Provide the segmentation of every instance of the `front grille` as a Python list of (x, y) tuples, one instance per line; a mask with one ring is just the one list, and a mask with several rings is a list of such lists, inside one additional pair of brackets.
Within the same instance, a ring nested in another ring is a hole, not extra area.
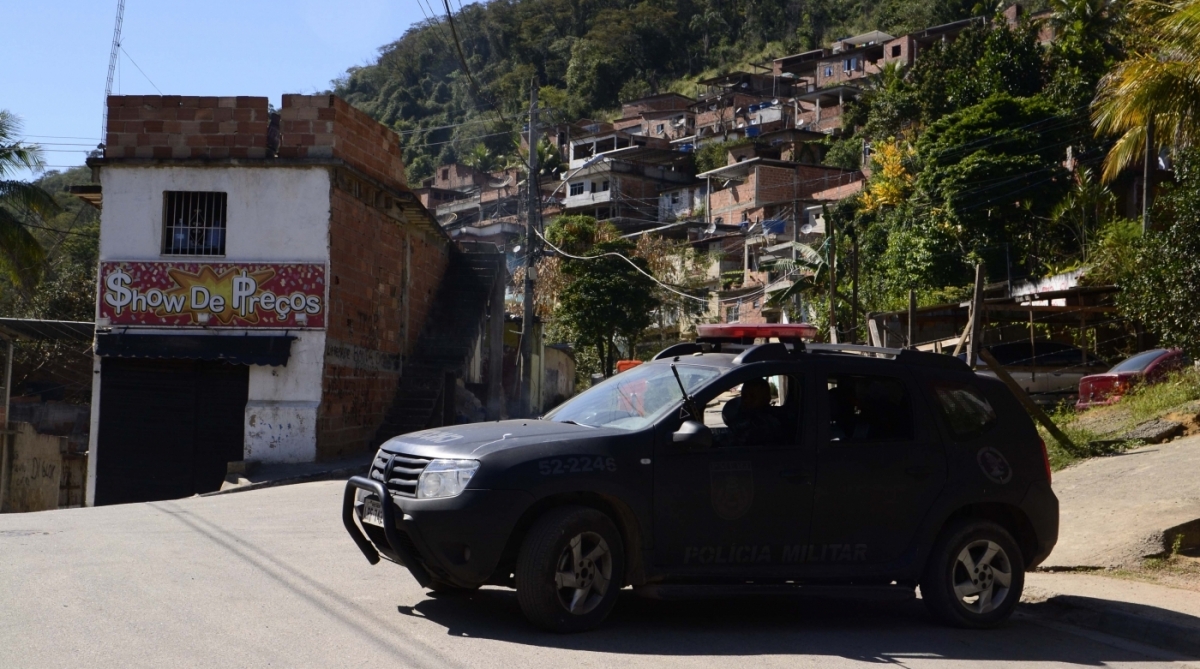
[(408, 497), (415, 497), (418, 479), (421, 473), (432, 459), (408, 455), (392, 454), (380, 450), (373, 462), (370, 473), (370, 478), (383, 482), (390, 491), (395, 494)]

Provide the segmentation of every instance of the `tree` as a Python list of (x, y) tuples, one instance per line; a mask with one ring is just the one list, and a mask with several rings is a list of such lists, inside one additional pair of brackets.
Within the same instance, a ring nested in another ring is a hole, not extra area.
[(1044, 63), (1042, 51), (1037, 42), (1037, 27), (1026, 22), (1010, 29), (1002, 18), (995, 25), (967, 28), (953, 41), (939, 43), (922, 54), (915, 64), (910, 76), (922, 122), (929, 124), (948, 114), (977, 104), (991, 96), (1004, 94), (1015, 97), (1031, 96), (1041, 91), (1044, 83)]
[[(964, 274), (972, 264), (982, 260), (995, 269), (1004, 267), (1009, 259), (1024, 265), (1027, 272), (1037, 274), (1050, 256), (1064, 245), (1043, 223), (1070, 188), (1069, 174), (1063, 166), (1066, 145), (1072, 134), (1071, 124), (1063, 121), (1056, 106), (1042, 97), (1016, 98), (1001, 94), (945, 117), (932, 125), (916, 143), (918, 174), (910, 205), (897, 210), (905, 227), (926, 230), (928, 241), (911, 240), (924, 246), (937, 239), (951, 240), (963, 264), (954, 263), (950, 256), (940, 261)], [(942, 276), (934, 285), (950, 285), (958, 282)]]
[(7, 110), (0, 110), (0, 269), (15, 283), (28, 290), (33, 288), (40, 278), (46, 251), (25, 224), (26, 218), (33, 216), (48, 216), (58, 212), (59, 207), (50, 194), (33, 184), (8, 178), (21, 169), (40, 169), (43, 164), (39, 147), (21, 142), (17, 137), (20, 131), (20, 119)]
[(1096, 98), (1092, 106), (1092, 121), (1099, 136), (1119, 136), (1105, 159), (1103, 173), (1104, 181), (1112, 181), (1127, 167), (1144, 159), (1148, 127), (1153, 127), (1153, 143), (1155, 148), (1169, 147), (1178, 152), (1196, 146), (1200, 135), (1200, 118), (1195, 113), (1200, 106), (1200, 0), (1182, 0), (1171, 4), (1141, 0), (1133, 6), (1135, 29), (1132, 53), (1101, 80)]
[(1049, 96), (1060, 104), (1064, 110), (1072, 110), (1089, 103), (1095, 94), (1097, 83), (1121, 52), (1119, 31), (1124, 19), (1125, 0), (1050, 0), (1051, 15), (1050, 24), (1055, 30), (1055, 38), (1051, 45), (1050, 81), (1047, 88)]
[(465, 165), (481, 172), (488, 173), (496, 170), (499, 166), (499, 159), (484, 143), (477, 143), (470, 149), (459, 157), (459, 161)]
[(1200, 354), (1200, 330), (1196, 326), (1197, 315), (1200, 311), (1200, 292), (1195, 289), (1200, 283), (1200, 150), (1193, 149), (1182, 154), (1176, 168), (1178, 185), (1168, 188), (1156, 204), (1156, 209), (1171, 223), (1163, 232), (1149, 231), (1135, 252), (1132, 266), (1118, 277), (1124, 280), (1116, 304), (1125, 317), (1140, 323), (1159, 336), (1164, 345), (1182, 347), (1193, 355)]
[(648, 273), (646, 261), (637, 257), (627, 261), (616, 255), (630, 257), (635, 247), (632, 243), (620, 237), (609, 223), (598, 224), (590, 216), (571, 216), (557, 218), (546, 231), (550, 241), (569, 253), (588, 258), (584, 260), (564, 259), (561, 267), (566, 280), (554, 311), (554, 317), (568, 327), (578, 348), (595, 347), (605, 375), (611, 375), (616, 361), (618, 337), (626, 340), (633, 350), (642, 332), (652, 324), (652, 315), (660, 303), (654, 295), (656, 282), (632, 266), (631, 262)]

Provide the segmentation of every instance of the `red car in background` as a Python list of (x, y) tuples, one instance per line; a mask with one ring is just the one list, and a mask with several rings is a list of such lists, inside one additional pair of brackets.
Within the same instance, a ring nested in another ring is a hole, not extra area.
[(1080, 410), (1096, 406), (1110, 405), (1118, 401), (1136, 384), (1145, 382), (1153, 384), (1162, 380), (1171, 372), (1179, 370), (1191, 364), (1190, 360), (1181, 349), (1154, 349), (1138, 353), (1117, 364), (1105, 373), (1086, 376), (1080, 380), (1076, 408)]

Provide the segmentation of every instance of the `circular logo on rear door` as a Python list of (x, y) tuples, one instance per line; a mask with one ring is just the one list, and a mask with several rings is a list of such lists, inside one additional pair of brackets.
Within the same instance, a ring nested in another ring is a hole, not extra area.
[(977, 461), (982, 471), (988, 479), (998, 484), (1006, 484), (1012, 479), (1012, 468), (1003, 454), (993, 447), (984, 447), (977, 453)]

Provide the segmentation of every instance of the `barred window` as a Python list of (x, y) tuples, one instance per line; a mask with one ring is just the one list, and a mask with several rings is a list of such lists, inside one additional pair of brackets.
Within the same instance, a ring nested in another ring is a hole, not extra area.
[(223, 256), (225, 252), (227, 194), (222, 192), (163, 191), (163, 254), (178, 255)]

